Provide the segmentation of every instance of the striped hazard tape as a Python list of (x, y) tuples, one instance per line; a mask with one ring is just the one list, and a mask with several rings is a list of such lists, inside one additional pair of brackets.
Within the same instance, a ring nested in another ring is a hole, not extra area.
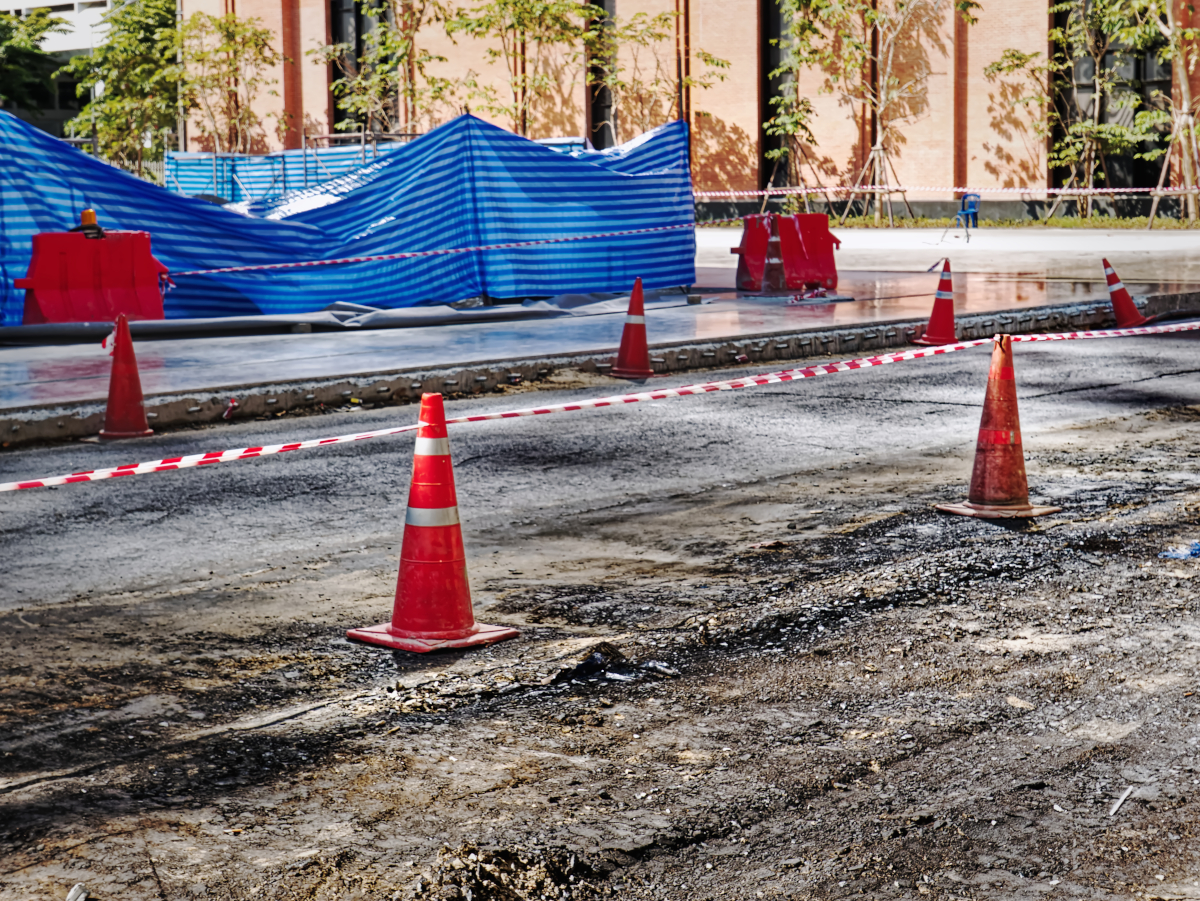
[[(603, 397), (563, 404), (447, 419), (449, 425), (590, 409), (766, 385), (867, 368), (919, 358), (940, 355), (989, 343), (990, 338), (949, 345), (813, 366), (730, 380), (709, 382), (687, 386)], [(30, 480), (0, 483), (0, 492), (48, 487), (219, 464), (301, 450), (355, 442), (417, 430), (419, 423), (346, 435), (264, 446), (249, 447), (176, 457)]]
[[(404, 252), (355, 257), (229, 267), (183, 271), (170, 273), (172, 278), (205, 275), (300, 268), (440, 256), (531, 247), (554, 244), (682, 230), (693, 230), (696, 226), (695, 222), (673, 225), (553, 238), (470, 247)], [(703, 224), (707, 226), (738, 222), (737, 218), (706, 220)]]
[(618, 395), (565, 404), (450, 419), (448, 423), (476, 422), (597, 408), (761, 386), (874, 367), (968, 349), (992, 342), (992, 337), (936, 347), (793, 369), (738, 379), (711, 382), (695, 385)]
[[(568, 403), (447, 419), (447, 424), (460, 424), (592, 409), (763, 386), (870, 368), (956, 352), (991, 343), (994, 337), (825, 364), (820, 364), (735, 379), (714, 381), (685, 386), (607, 396)], [(420, 427), (418, 423), (408, 425), (338, 436), (264, 446), (250, 447), (176, 457), (30, 480), (0, 483), (0, 492), (91, 482), (147, 473), (178, 470), (279, 454), (288, 452), (355, 442), (413, 431)], [(1012, 336), (1013, 342), (1057, 341), (1172, 333), (1200, 330), (1200, 321), (1167, 325), (1068, 333)]]
[(1194, 193), (1196, 189), (1181, 187), (1074, 188), (1022, 187), (969, 187), (906, 185), (891, 186), (887, 185), (862, 184), (857, 186), (847, 185), (819, 186), (783, 186), (757, 190), (695, 191), (694, 196), (698, 198), (804, 194), (851, 194), (926, 192), (932, 193), (981, 194), (1039, 194), (1068, 196), (1119, 195), (1129, 195), (1159, 193), (1164, 195)]
[(1200, 321), (1159, 325), (1109, 329), (1105, 330), (1047, 334), (1012, 335), (1012, 342), (1027, 342), (1079, 340), (1175, 333), (1200, 330)]

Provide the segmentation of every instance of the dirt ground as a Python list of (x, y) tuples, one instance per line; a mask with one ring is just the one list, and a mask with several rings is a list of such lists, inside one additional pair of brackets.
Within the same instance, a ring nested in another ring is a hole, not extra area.
[(0, 899), (61, 898), (78, 882), (96, 899), (375, 899), (1086, 898), (1200, 898), (1199, 560), (1159, 559), (1160, 551), (1200, 538), (1199, 408), (1180, 408), (1061, 430), (1027, 457), (1037, 494), (1063, 502), (1064, 512), (1017, 528), (936, 514), (930, 504), (963, 497), (970, 460), (898, 457), (888, 467), (847, 462), (841, 469), (596, 511), (544, 529), (516, 524), (470, 561), (480, 619), (519, 625), (522, 637), (488, 649), (421, 657), (348, 644), (346, 626), (375, 623), (390, 607), (397, 564), (388, 546), (322, 557), (319, 549), (260, 571), (141, 593), (84, 595), (67, 604), (25, 606), (0, 617)]

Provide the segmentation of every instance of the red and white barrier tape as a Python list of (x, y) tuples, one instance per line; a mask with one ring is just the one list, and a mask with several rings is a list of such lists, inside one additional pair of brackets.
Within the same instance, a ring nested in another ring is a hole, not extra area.
[[(428, 257), (519, 248), (670, 231), (696, 228), (694, 223), (682, 224), (564, 237), (470, 247), (394, 253), (343, 258), (242, 266), (173, 272), (170, 276), (177, 277), (297, 268)], [(704, 225), (738, 222), (737, 218), (706, 221)]]
[[(447, 419), (447, 425), (589, 409), (772, 384), (846, 371), (850, 371), (962, 350), (990, 342), (989, 338), (955, 344), (782, 371), (738, 379), (710, 382), (674, 388), (605, 397), (558, 405)], [(418, 423), (404, 426), (347, 435), (265, 446), (243, 448), (177, 457), (31, 480), (0, 483), (0, 492), (20, 490), (95, 481), (154, 472), (175, 470), (235, 461), (318, 447), (348, 443), (417, 430)]]
[(868, 368), (954, 352), (990, 343), (993, 339), (987, 338), (941, 346), (787, 370), (755, 376), (652, 391), (637, 392), (558, 405), (448, 419), (447, 423), (477, 422), (597, 408), (761, 386)]
[(1047, 334), (1034, 334), (1012, 335), (1012, 342), (1027, 342), (1077, 340), (1173, 333), (1200, 330), (1200, 321), (1156, 326), (1146, 326), (1127, 328), (1117, 328), (1105, 330)]
[[(591, 409), (761, 386), (874, 367), (916, 359), (942, 355), (991, 343), (993, 337), (970, 341), (786, 370), (736, 379), (715, 381), (680, 387), (616, 395), (563, 404), (447, 419), (447, 424), (459, 424)], [(420, 424), (402, 426), (347, 435), (265, 446), (244, 448), (164, 459), (32, 480), (0, 483), (0, 492), (12, 491), (103, 480), (138, 474), (175, 470), (235, 461), (318, 447), (348, 443), (416, 430)], [(1014, 342), (1054, 341), (1132, 336), (1200, 330), (1200, 322), (1068, 333), (1011, 336)]]
[(418, 424), (404, 426), (348, 435), (266, 446), (244, 448), (169, 458), (97, 470), (86, 471), (35, 480), (4, 483), (0, 483), (0, 491), (9, 491), (95, 481), (154, 472), (168, 471), (229, 462), (330, 445), (341, 444), (417, 430)]
[[(997, 194), (1041, 194), (1073, 196), (1142, 194), (1158, 190), (1163, 194), (1185, 194), (1190, 190), (1182, 187), (1165, 187), (1160, 189), (1145, 187), (1115, 188), (1031, 188), (1023, 187), (1015, 188), (995, 187), (989, 188), (934, 186), (901, 186), (861, 185), (857, 187), (842, 185), (832, 186), (790, 186), (757, 190), (727, 191), (693, 191), (696, 198), (826, 193), (840, 194), (859, 193), (903, 193), (907, 192)], [(1199, 189), (1190, 189), (1194, 194)]]

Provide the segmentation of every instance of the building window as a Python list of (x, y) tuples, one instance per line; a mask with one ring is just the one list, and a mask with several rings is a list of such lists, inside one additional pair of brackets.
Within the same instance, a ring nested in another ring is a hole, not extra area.
[[(370, 12), (379, 7), (369, 0), (361, 4), (354, 0), (330, 0), (331, 40), (336, 44), (347, 44), (350, 48), (346, 55), (347, 69), (352, 72), (357, 69), (358, 63), (364, 52), (364, 39), (376, 25), (377, 17)], [(334, 103), (334, 124), (349, 120), (353, 118)], [(335, 71), (334, 78), (343, 77)]]

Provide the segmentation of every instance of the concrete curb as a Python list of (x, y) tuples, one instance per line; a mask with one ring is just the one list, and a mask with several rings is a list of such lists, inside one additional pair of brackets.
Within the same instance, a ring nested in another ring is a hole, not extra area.
[[(232, 422), (295, 410), (316, 410), (358, 405), (401, 405), (416, 402), (425, 391), (461, 396), (488, 392), (504, 384), (537, 383), (558, 369), (603, 374), (612, 366), (614, 350), (542, 358), (486, 361), (464, 367), (390, 371), (373, 376), (238, 385), (180, 394), (146, 396), (146, 409), (152, 429), (165, 430), (221, 423), (230, 396), (239, 402)], [(924, 330), (924, 321), (905, 320), (835, 329), (816, 329), (743, 336), (735, 340), (650, 345), (652, 364), (656, 372), (669, 373), (743, 365), (750, 366), (832, 355), (842, 356), (905, 346)], [(1103, 328), (1114, 324), (1109, 302), (1096, 301), (959, 317), (958, 338), (968, 340), (1005, 332), (1014, 334)], [(79, 439), (96, 435), (103, 424), (104, 402), (85, 402), (76, 404), (33, 406), (0, 414), (0, 447), (8, 448), (41, 442)], [(1136, 296), (1135, 303), (1148, 315), (1200, 307), (1200, 293)]]

